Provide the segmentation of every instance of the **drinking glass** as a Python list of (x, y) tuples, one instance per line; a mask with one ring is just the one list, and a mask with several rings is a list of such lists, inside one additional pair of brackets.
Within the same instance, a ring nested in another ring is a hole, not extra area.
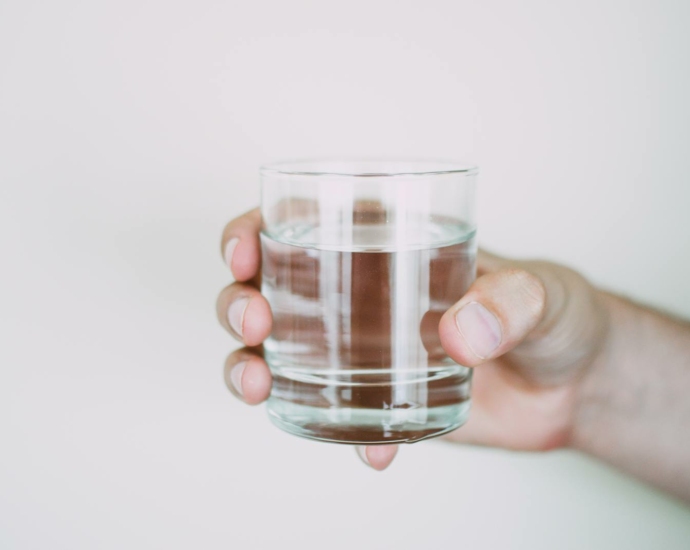
[(278, 163), (262, 167), (262, 290), (273, 312), (273, 331), (264, 344), (265, 357), (274, 378), (268, 405), (269, 416), (276, 425), (292, 434), (324, 441), (354, 444), (380, 444), (418, 441), (454, 430), (466, 421), (470, 406), (471, 369), (451, 361), (441, 346), (437, 327), (442, 314), (464, 295), (475, 277), (475, 188), (477, 167), (456, 162), (383, 160), (379, 161), (321, 160)]

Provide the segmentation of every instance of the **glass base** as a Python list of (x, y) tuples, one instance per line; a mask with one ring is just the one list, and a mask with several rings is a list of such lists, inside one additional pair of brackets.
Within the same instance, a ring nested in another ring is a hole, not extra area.
[(467, 399), (457, 404), (429, 408), (425, 407), (389, 410), (357, 408), (337, 408), (315, 407), (295, 404), (272, 396), (268, 402), (269, 417), (274, 424), (285, 431), (298, 436), (321, 441), (345, 444), (363, 444), (368, 445), (381, 444), (412, 443), (439, 436), (452, 431), (463, 425), (468, 419), (471, 401)]

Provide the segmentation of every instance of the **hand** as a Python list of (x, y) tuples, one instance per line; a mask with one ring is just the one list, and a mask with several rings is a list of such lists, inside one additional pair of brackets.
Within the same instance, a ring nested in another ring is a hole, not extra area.
[[(568, 445), (574, 422), (580, 380), (596, 359), (605, 342), (608, 332), (608, 314), (601, 294), (578, 274), (567, 268), (547, 262), (508, 260), (480, 251), (478, 258), (478, 277), (464, 297), (444, 314), (439, 325), (441, 344), (450, 357), (460, 364), (478, 368), (473, 379), (471, 416), (466, 425), (445, 437), (451, 441), (519, 450), (545, 450)], [(258, 347), (271, 332), (272, 316), (268, 302), (260, 293), (260, 212), (256, 209), (228, 223), (223, 233), (222, 253), (236, 280), (221, 292), (217, 304), (218, 317), (222, 325), (246, 346), (227, 357), (225, 379), (232, 393), (252, 405), (263, 402), (270, 395), (271, 375)], [(396, 445), (358, 447), (359, 456), (376, 470), (385, 469), (395, 457)]]

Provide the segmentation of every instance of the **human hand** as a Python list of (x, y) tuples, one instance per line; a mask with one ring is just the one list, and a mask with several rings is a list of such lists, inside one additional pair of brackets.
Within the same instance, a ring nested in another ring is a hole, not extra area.
[[(460, 364), (477, 368), (473, 380), (471, 417), (466, 425), (444, 437), (452, 441), (520, 450), (545, 450), (568, 445), (574, 422), (580, 379), (601, 351), (608, 333), (608, 314), (599, 292), (574, 271), (552, 263), (508, 260), (480, 251), (478, 258), (478, 277), (463, 298), (444, 314), (439, 324), (439, 334), (442, 346), (451, 358)], [(230, 355), (226, 361), (225, 378), (231, 392), (251, 405), (263, 402), (271, 392), (271, 373), (261, 354), (260, 345), (271, 332), (272, 318), (269, 304), (260, 293), (260, 212), (256, 209), (228, 223), (223, 233), (222, 253), (236, 280), (220, 293), (217, 304), (218, 317), (222, 325), (246, 346)], [(396, 445), (358, 447), (359, 456), (377, 471), (386, 468), (396, 455)]]

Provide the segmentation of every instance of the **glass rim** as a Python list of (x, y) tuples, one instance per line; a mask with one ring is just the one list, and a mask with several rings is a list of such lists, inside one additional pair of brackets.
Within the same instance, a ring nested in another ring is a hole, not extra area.
[[(264, 164), (260, 168), (261, 175), (308, 176), (333, 176), (353, 178), (427, 176), (456, 174), (464, 176), (476, 175), (479, 171), (478, 166), (470, 163), (439, 159), (411, 158), (314, 158), (275, 162)], [(368, 165), (390, 166), (394, 169), (378, 170), (355, 170), (354, 165)], [(353, 166), (351, 169), (342, 169), (347, 165)], [(396, 164), (399, 168), (395, 169)]]

